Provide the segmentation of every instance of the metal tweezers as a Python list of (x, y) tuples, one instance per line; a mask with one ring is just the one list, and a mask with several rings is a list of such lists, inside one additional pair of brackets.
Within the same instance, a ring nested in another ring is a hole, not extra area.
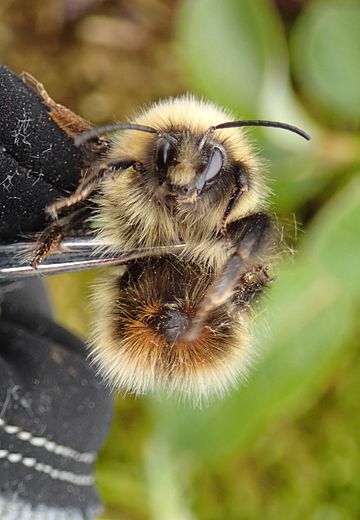
[(83, 237), (73, 237), (62, 240), (57, 252), (52, 254), (34, 269), (30, 266), (25, 253), (29, 248), (29, 242), (19, 242), (8, 244), (0, 244), (0, 280), (12, 280), (37, 275), (59, 274), (66, 272), (72, 272), (112, 266), (123, 264), (135, 259), (151, 256), (159, 256), (172, 253), (176, 254), (184, 249), (185, 245), (181, 244), (169, 246), (162, 246), (154, 248), (141, 249), (115, 254), (104, 254), (100, 249), (101, 244), (96, 240)]

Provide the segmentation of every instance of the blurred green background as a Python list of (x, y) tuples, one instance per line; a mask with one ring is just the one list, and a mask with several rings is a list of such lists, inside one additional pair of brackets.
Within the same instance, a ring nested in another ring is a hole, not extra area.
[[(266, 160), (273, 209), (278, 215), (289, 253), (283, 260), (276, 281), (256, 312), (254, 331), (258, 361), (246, 384), (223, 401), (202, 409), (190, 409), (169, 399), (119, 397), (112, 430), (98, 463), (97, 480), (106, 507), (104, 520), (212, 520), (303, 518), (334, 520), (360, 518), (360, 367), (359, 356), (360, 238), (360, 3), (356, 0), (111, 0), (2, 0), (0, 7), (0, 60), (18, 73), (25, 69), (44, 83), (52, 97), (97, 124), (124, 118), (144, 103), (189, 90), (227, 106), (239, 117), (275, 119), (298, 125), (313, 134), (311, 144), (280, 130), (250, 130), (261, 155)], [(94, 274), (58, 276), (48, 280), (59, 321), (86, 338), (90, 319), (88, 307), (89, 286)]]

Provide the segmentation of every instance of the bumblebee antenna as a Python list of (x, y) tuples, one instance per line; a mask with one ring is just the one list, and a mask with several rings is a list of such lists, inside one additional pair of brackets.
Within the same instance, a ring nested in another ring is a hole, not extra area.
[(229, 128), (250, 126), (267, 127), (278, 128), (290, 131), (300, 136), (309, 141), (311, 139), (310, 135), (301, 129), (295, 126), (285, 123), (275, 121), (263, 120), (241, 120), (239, 121), (227, 122), (211, 127), (212, 131), (215, 131), (219, 129), (224, 129)]
[(159, 131), (152, 127), (143, 125), (126, 123), (116, 123), (95, 128), (80, 134), (74, 139), (74, 143), (76, 147), (83, 145), (88, 141), (101, 136), (104, 134), (120, 130), (131, 130), (140, 131), (159, 135), (163, 135)]

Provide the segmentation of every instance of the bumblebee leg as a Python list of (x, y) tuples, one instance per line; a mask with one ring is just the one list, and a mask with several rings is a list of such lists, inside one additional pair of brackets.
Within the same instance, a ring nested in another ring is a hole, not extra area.
[(180, 338), (181, 341), (194, 341), (200, 336), (202, 328), (212, 311), (229, 301), (233, 297), (242, 278), (251, 271), (253, 265), (269, 243), (272, 233), (272, 223), (270, 217), (261, 213), (257, 213), (230, 224), (227, 230), (228, 237), (234, 246), (235, 250), (233, 254), (229, 257), (222, 270), (217, 276), (206, 292), (204, 299), (198, 308), (189, 328)]
[(125, 170), (134, 165), (135, 161), (130, 159), (116, 162), (102, 163), (88, 170), (86, 174), (75, 191), (67, 197), (58, 200), (47, 207), (47, 211), (55, 220), (60, 212), (66, 209), (69, 209), (87, 200), (91, 194), (95, 191), (102, 179), (109, 173)]
[(33, 269), (37, 269), (37, 266), (45, 259), (54, 251), (56, 250), (58, 246), (64, 235), (64, 227), (58, 224), (52, 224), (42, 232), (38, 238), (35, 249), (31, 255), (30, 265)]
[(83, 213), (85, 208), (83, 208), (69, 215), (65, 216), (49, 225), (46, 229), (39, 234), (35, 246), (29, 254), (31, 268), (37, 269), (37, 266), (51, 254), (56, 251), (65, 234), (68, 232), (82, 221), (84, 217)]
[(43, 100), (43, 103), (49, 108), (49, 112), (51, 117), (54, 121), (69, 137), (74, 138), (80, 133), (90, 130), (92, 127), (89, 123), (69, 109), (58, 103), (57, 103), (50, 97), (42, 83), (37, 80), (32, 75), (24, 71), (20, 74), (20, 78), (26, 83), (29, 83)]

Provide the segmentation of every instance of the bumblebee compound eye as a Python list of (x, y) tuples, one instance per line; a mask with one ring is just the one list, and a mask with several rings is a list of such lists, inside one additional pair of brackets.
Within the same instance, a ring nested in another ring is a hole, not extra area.
[(214, 147), (211, 152), (210, 156), (205, 168), (198, 176), (196, 180), (196, 188), (200, 191), (206, 186), (212, 184), (215, 178), (221, 171), (223, 167), (224, 163), (224, 156), (222, 151), (218, 147)]
[(156, 168), (158, 172), (165, 172), (174, 156), (174, 152), (171, 139), (167, 136), (161, 138), (158, 142), (156, 149), (155, 158), (155, 162)]
[[(131, 266), (123, 278), (105, 282), (97, 290), (96, 322), (94, 327), (92, 356), (106, 379), (118, 389), (138, 394), (164, 389), (171, 393), (176, 392), (188, 399), (198, 402), (216, 395), (222, 395), (235, 384), (239, 376), (246, 373), (250, 358), (248, 344), (247, 311), (234, 319), (225, 306), (215, 310), (204, 325), (201, 333), (195, 341), (179, 341), (179, 337), (188, 327), (198, 307), (212, 278), (204, 275), (198, 266), (167, 257), (152, 262), (144, 261), (140, 268)], [(175, 291), (176, 300), (172, 297)]]
[(223, 154), (219, 148), (215, 147), (212, 151), (209, 161), (203, 174), (205, 182), (212, 180), (215, 176), (219, 174), (223, 166), (224, 162), (224, 158)]

